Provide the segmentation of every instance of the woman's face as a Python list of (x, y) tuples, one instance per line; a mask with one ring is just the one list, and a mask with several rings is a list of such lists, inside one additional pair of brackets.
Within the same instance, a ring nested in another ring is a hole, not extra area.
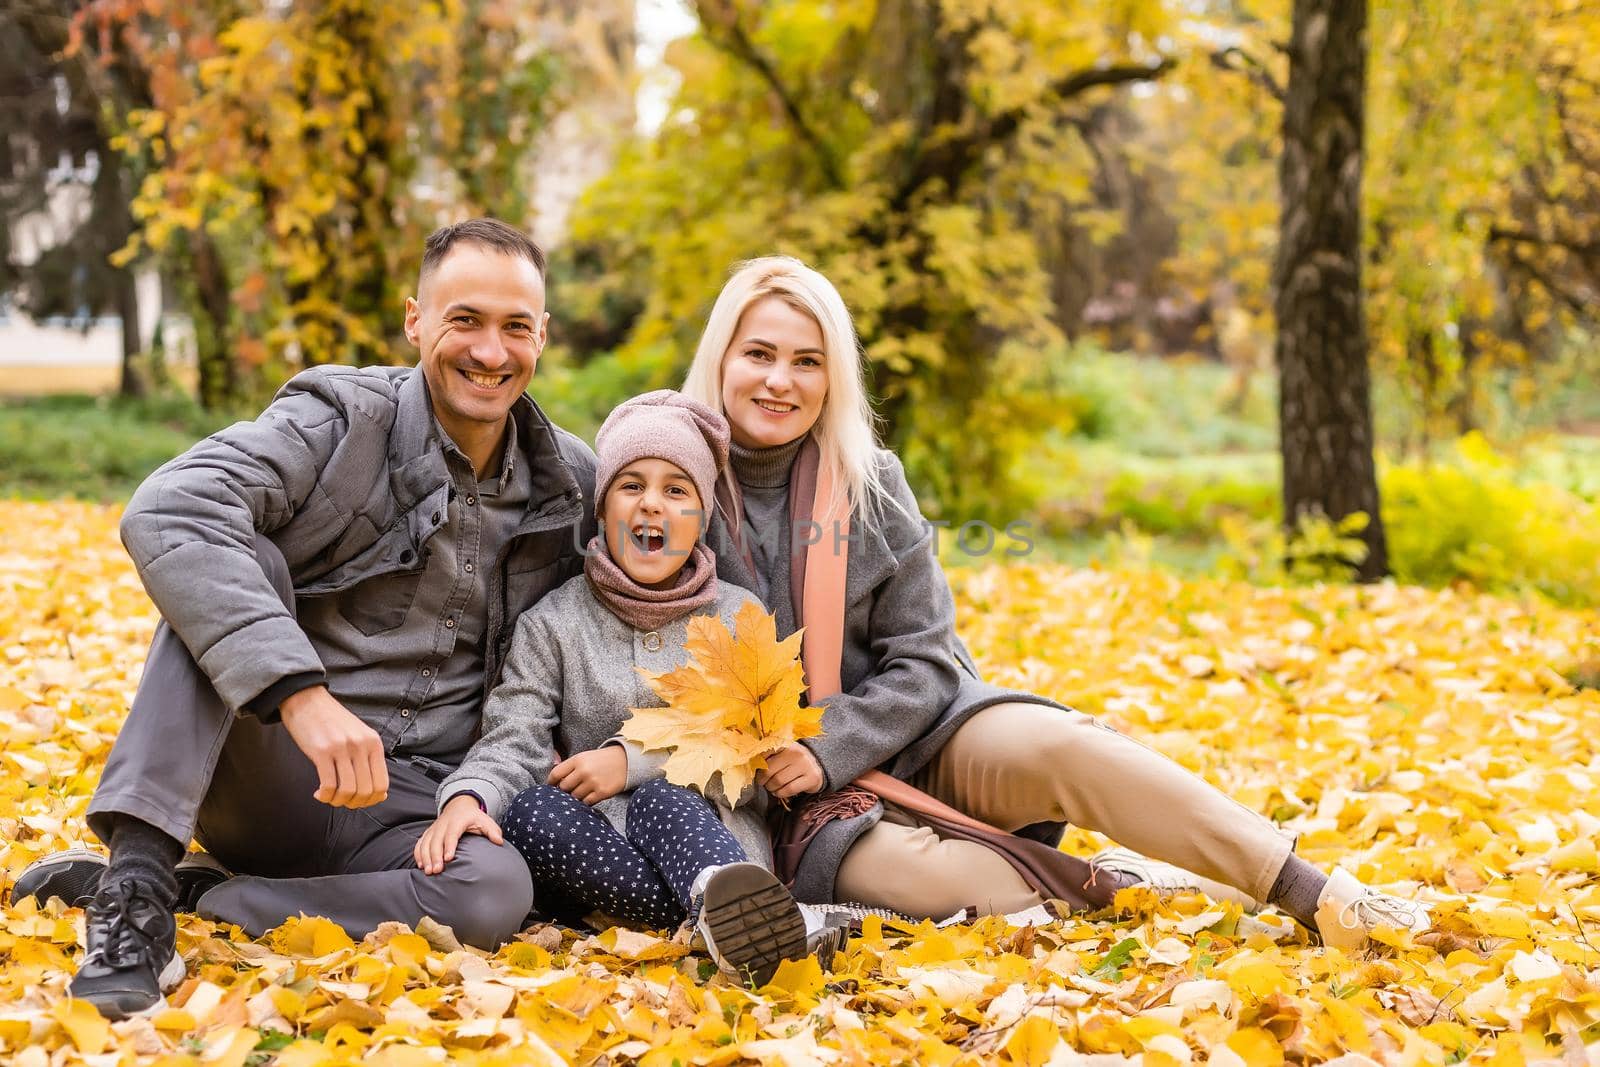
[(722, 405), (734, 442), (746, 448), (761, 448), (787, 444), (806, 434), (819, 419), (828, 387), (822, 331), (815, 320), (776, 296), (767, 296), (748, 307), (736, 328), (722, 365)]
[(606, 547), (613, 560), (636, 582), (649, 588), (668, 588), (691, 555), (700, 533), (704, 512), (698, 492), (689, 476), (673, 463), (657, 458), (644, 458), (631, 463), (614, 477), (606, 492), (603, 521)]

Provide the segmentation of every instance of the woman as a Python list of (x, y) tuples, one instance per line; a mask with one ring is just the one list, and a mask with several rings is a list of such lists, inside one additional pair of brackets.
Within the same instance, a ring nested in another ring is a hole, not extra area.
[[(1081, 713), (1039, 696), (986, 685), (954, 631), (954, 601), (934, 554), (931, 527), (922, 519), (897, 457), (876, 445), (853, 324), (838, 292), (823, 276), (790, 257), (767, 257), (739, 265), (716, 301), (682, 391), (723, 413), (731, 426), (731, 478), (722, 480), (709, 537), (723, 579), (756, 591), (776, 615), (782, 636), (806, 625), (805, 654), (812, 701), (827, 704), (823, 733), (771, 758), (763, 784), (780, 800), (837, 790), (878, 766), (965, 814), (1006, 831), (1038, 832), (1040, 825), (1068, 822), (1100, 832), (1130, 848), (1096, 857), (1112, 874), (1165, 887), (1233, 888), (1254, 901), (1274, 904), (1339, 948), (1359, 948), (1376, 924), (1426, 929), (1425, 907), (1372, 892), (1341, 869), (1328, 877), (1293, 854), (1293, 838), (1173, 762)], [(794, 884), (798, 899), (852, 901), (937, 918), (975, 904), (981, 912), (1014, 912), (1042, 902), (1040, 892), (999, 851), (933, 827), (913, 810), (890, 804), (827, 824), (808, 844)], [(831, 616), (822, 609), (831, 580), (836, 587)]]

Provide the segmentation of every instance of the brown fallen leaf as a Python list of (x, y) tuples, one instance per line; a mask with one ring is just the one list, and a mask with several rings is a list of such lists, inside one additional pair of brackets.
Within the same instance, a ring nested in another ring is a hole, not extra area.
[(424, 938), (434, 950), (445, 953), (462, 951), (466, 947), (458, 940), (450, 927), (439, 923), (429, 916), (423, 916), (417, 924), (414, 932)]
[(1419, 1027), (1429, 1025), (1438, 1021), (1453, 1021), (1454, 1013), (1443, 1000), (1417, 987), (1404, 987), (1396, 991), (1379, 991), (1379, 999), (1409, 1025)]

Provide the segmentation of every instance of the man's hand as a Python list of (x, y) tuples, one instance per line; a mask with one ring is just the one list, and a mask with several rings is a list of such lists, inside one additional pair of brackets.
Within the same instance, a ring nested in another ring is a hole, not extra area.
[(440, 873), (446, 864), (454, 858), (458, 842), (464, 833), (476, 833), (484, 836), (497, 845), (503, 844), (503, 836), (496, 822), (480, 807), (477, 798), (468, 794), (457, 794), (446, 804), (438, 817), (423, 834), (414, 848), (414, 858), (419, 868), (429, 875)]
[(756, 782), (765, 787), (774, 798), (784, 800), (803, 794), (817, 793), (825, 786), (825, 775), (814, 754), (806, 747), (796, 742), (791, 742), (776, 753), (767, 757), (765, 770), (757, 773)]
[(551, 771), (546, 783), (567, 792), (585, 804), (594, 805), (623, 791), (627, 781), (627, 753), (620, 745), (606, 745), (599, 749), (577, 754), (559, 763)]
[(280, 706), (282, 722), (296, 744), (317, 769), (320, 784), (314, 794), (315, 800), (338, 807), (361, 808), (381, 802), (386, 798), (389, 783), (383, 746), (379, 735), (347, 709), (323, 686), (318, 685), (298, 692), (285, 699)]

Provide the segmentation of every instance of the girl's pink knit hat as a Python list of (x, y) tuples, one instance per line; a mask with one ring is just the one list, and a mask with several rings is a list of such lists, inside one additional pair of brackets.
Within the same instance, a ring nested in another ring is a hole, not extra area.
[(627, 465), (641, 458), (658, 458), (674, 464), (687, 473), (699, 494), (703, 509), (709, 514), (713, 506), (715, 481), (728, 460), (730, 430), (724, 416), (674, 390), (658, 390), (637, 396), (617, 406), (607, 417), (596, 436), (597, 465), (595, 487), (596, 518), (603, 518), (604, 501), (611, 482)]

